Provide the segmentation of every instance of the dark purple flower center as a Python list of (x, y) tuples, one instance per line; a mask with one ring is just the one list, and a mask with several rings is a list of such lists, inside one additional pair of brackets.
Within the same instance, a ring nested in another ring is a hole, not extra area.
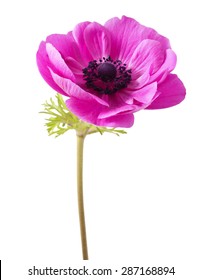
[(125, 64), (124, 64), (119, 60), (117, 60), (113, 61), (110, 56), (106, 58), (104, 56), (102, 59), (90, 61), (87, 67), (82, 70), (83, 72), (83, 77), (85, 81), (86, 88), (90, 88), (99, 93), (104, 94), (112, 94), (122, 89), (127, 87), (131, 80), (131, 73), (132, 73), (131, 69), (127, 69)]
[(103, 82), (109, 82), (113, 81), (116, 76), (117, 72), (116, 68), (114, 64), (108, 62), (104, 62), (99, 65), (97, 69), (98, 75)]

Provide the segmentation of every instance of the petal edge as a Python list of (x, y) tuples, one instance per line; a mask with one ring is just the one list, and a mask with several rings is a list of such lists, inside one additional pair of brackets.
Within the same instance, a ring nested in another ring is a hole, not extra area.
[(184, 100), (186, 94), (186, 90), (182, 82), (178, 77), (176, 74), (169, 74), (165, 80), (158, 86), (158, 91), (160, 92), (159, 96), (145, 109), (161, 109), (170, 107), (174, 106), (178, 104)]

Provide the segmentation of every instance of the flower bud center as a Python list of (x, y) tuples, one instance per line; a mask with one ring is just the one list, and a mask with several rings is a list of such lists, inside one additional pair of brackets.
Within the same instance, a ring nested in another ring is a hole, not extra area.
[(107, 62), (105, 62), (101, 64), (98, 67), (97, 72), (98, 70), (98, 75), (101, 79), (102, 81), (107, 82), (112, 81), (116, 76), (117, 71), (115, 65), (111, 63)]
[(121, 61), (117, 59), (118, 60), (114, 60), (109, 56), (107, 57), (103, 57), (98, 60), (93, 60), (89, 62), (88, 66), (82, 69), (83, 74), (83, 78), (85, 82), (85, 87), (94, 91), (99, 94), (104, 94), (109, 95), (113, 94), (122, 89), (127, 88), (127, 87), (131, 81), (132, 77), (132, 69), (127, 69), (127, 65)]

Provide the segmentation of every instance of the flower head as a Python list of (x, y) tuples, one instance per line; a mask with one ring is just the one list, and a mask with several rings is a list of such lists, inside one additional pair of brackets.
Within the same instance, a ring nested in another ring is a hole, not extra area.
[(160, 35), (153, 29), (143, 26), (133, 19), (123, 16), (121, 19), (117, 18), (113, 18), (106, 22), (103, 26), (96, 22), (84, 22), (79, 24), (70, 32), (67, 35), (55, 34), (48, 36), (45, 41), (41, 42), (37, 55), (37, 62), (40, 73), (48, 84), (58, 92), (68, 97), (66, 104), (69, 110), (76, 115), (82, 120), (98, 126), (119, 127), (131, 127), (134, 122), (134, 113), (142, 109), (157, 109), (170, 107), (178, 104), (185, 98), (185, 87), (176, 74), (169, 73), (175, 68), (176, 62), (176, 55), (172, 50), (168, 39)]

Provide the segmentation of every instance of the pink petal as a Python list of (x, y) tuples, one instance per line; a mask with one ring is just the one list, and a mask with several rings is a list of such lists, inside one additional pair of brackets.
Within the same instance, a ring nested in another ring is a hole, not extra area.
[(135, 92), (131, 94), (135, 100), (142, 103), (147, 105), (151, 103), (156, 94), (157, 90), (157, 83), (155, 82), (153, 83), (148, 85), (140, 89), (133, 91)]
[(37, 64), (39, 71), (46, 82), (56, 91), (64, 95), (67, 95), (54, 81), (50, 72), (49, 68), (52, 67), (57, 71), (52, 65), (49, 60), (46, 50), (46, 44), (45, 42), (41, 42), (36, 56)]
[(186, 94), (186, 90), (183, 84), (179, 78), (174, 74), (169, 74), (165, 80), (158, 86), (158, 90), (160, 93), (158, 97), (151, 103), (152, 104), (145, 109), (160, 109), (169, 107), (174, 106), (178, 104), (182, 101), (184, 100)]
[(74, 97), (72, 97), (66, 101), (67, 108), (74, 114), (82, 120), (92, 124), (98, 125), (98, 116), (102, 109), (103, 105), (102, 105), (94, 100), (84, 100)]
[(96, 96), (88, 92), (87, 92), (71, 81), (71, 80), (61, 77), (52, 71), (50, 70), (52, 77), (55, 83), (65, 92), (67, 96), (74, 97), (78, 99), (84, 100), (89, 102), (94, 101), (95, 101), (100, 104), (107, 106), (109, 106), (107, 102)]
[(95, 22), (90, 24), (85, 28), (84, 35), (85, 42), (88, 49), (94, 59), (99, 59), (106, 56), (109, 56), (111, 51), (111, 44), (110, 35), (108, 31), (108, 30), (101, 25)]
[(106, 22), (104, 26), (110, 31), (111, 35), (111, 40), (113, 48), (112, 47), (111, 55), (113, 59), (119, 59), (125, 62), (127, 61), (127, 57), (128, 59), (132, 54), (135, 48), (139, 41), (139, 39), (136, 35), (136, 31), (138, 23), (134, 20), (126, 17), (122, 17), (121, 21), (119, 18), (115, 17)]
[(101, 119), (110, 117), (116, 115), (120, 113), (131, 111), (133, 110), (133, 105), (127, 104), (126, 104), (120, 96), (122, 94), (115, 94), (113, 97), (112, 95), (110, 99), (109, 97), (109, 107), (105, 107), (99, 115), (100, 120)]
[(158, 34), (154, 29), (147, 27), (143, 26), (133, 19), (124, 16), (120, 19), (116, 18), (111, 19), (105, 23), (105, 27), (112, 33), (112, 39), (111, 37), (113, 47), (112, 52), (115, 57), (120, 59), (124, 61), (128, 61), (133, 53), (138, 44), (145, 39), (150, 39), (155, 40), (160, 42), (164, 50), (171, 47), (168, 39)]
[(53, 34), (49, 36), (46, 38), (46, 42), (52, 44), (58, 51), (61, 55), (64, 60), (68, 57), (72, 57), (78, 61), (82, 64), (83, 63), (83, 59), (80, 52), (79, 48), (72, 34), (72, 32), (69, 32), (69, 33), (65, 35), (61, 34)]
[(157, 72), (152, 75), (149, 80), (149, 82), (158, 81), (158, 83), (160, 83), (167, 77), (168, 73), (169, 73), (175, 68), (177, 59), (176, 55), (171, 49), (167, 49), (169, 50), (166, 50), (166, 57), (164, 62)]
[(157, 71), (161, 66), (163, 63), (165, 54), (160, 43), (157, 41), (146, 39), (145, 39), (138, 45), (133, 54), (128, 64), (128, 68), (135, 69), (135, 71), (148, 71), (149, 69), (149, 74), (151, 75)]
[(130, 113), (129, 114), (119, 115), (114, 116), (107, 118), (99, 120), (98, 121), (98, 125), (102, 126), (111, 127), (119, 127), (128, 128), (133, 126), (134, 122), (134, 115)]
[(82, 75), (83, 77), (83, 73), (82, 71), (83, 67), (78, 61), (71, 57), (69, 57), (65, 59), (65, 61), (70, 69), (71, 69), (74, 74), (75, 76), (75, 74), (78, 75)]
[(92, 55), (91, 54), (86, 46), (85, 40), (84, 38), (84, 34), (85, 30), (90, 23), (91, 22), (83, 22), (77, 25), (76, 26), (72, 32), (74, 38), (77, 44), (80, 51), (81, 54), (82, 52), (82, 58), (84, 62), (84, 66), (88, 65), (89, 61), (92, 61), (93, 59)]
[(121, 98), (123, 102), (130, 105), (133, 104), (134, 100), (132, 96), (131, 95), (131, 91), (127, 91), (127, 92), (124, 90), (120, 92), (115, 93)]
[(148, 84), (149, 80), (150, 80), (149, 69), (148, 67), (148, 69), (144, 69), (144, 72), (143, 70), (139, 71), (134, 70), (132, 73), (132, 80), (128, 86), (127, 90), (134, 91), (136, 89), (141, 88), (147, 84)]
[(71, 57), (68, 57), (65, 61), (73, 73), (76, 80), (75, 79), (75, 83), (81, 86), (84, 84), (83, 74), (82, 70), (83, 68), (81, 64), (77, 61)]
[(87, 122), (98, 126), (115, 127), (122, 127), (127, 128), (132, 126), (134, 122), (134, 118), (133, 114), (130, 114), (118, 115), (102, 119), (99, 119), (99, 115), (102, 110), (103, 110), (103, 106), (95, 101), (91, 102), (90, 102), (72, 97), (70, 99), (66, 101), (67, 108), (81, 119)]
[(47, 56), (48, 55), (50, 61), (57, 71), (56, 73), (66, 78), (70, 79), (75, 82), (75, 77), (74, 75), (62, 58), (60, 53), (58, 51), (52, 44), (48, 43), (46, 45)]

